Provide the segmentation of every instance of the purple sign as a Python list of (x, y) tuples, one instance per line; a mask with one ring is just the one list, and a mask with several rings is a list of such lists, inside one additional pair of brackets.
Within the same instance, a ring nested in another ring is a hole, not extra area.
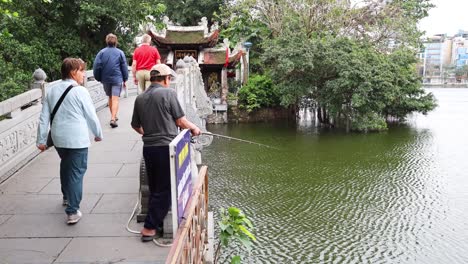
[[(180, 225), (183, 216), (189, 199), (192, 192), (192, 180), (191, 167), (190, 144), (190, 132), (187, 130), (183, 130), (172, 143), (175, 143), (175, 150), (174, 154), (175, 162), (176, 191), (177, 207), (177, 223)], [(173, 142), (178, 139), (180, 139), (177, 142)]]

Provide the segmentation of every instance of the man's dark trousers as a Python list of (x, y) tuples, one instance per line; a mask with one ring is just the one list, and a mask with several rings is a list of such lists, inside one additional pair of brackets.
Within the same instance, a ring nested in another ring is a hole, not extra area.
[(147, 146), (143, 148), (143, 154), (145, 161), (146, 171), (150, 195), (148, 203), (148, 213), (145, 220), (144, 227), (148, 229), (153, 229), (162, 230), (164, 218), (167, 214), (171, 203), (171, 190), (170, 169), (169, 146)]

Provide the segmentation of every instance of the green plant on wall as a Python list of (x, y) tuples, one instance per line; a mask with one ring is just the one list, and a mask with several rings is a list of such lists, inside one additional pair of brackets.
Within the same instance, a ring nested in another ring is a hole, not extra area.
[[(246, 251), (250, 251), (253, 245), (253, 242), (257, 240), (254, 235), (248, 230), (254, 227), (251, 222), (244, 214), (241, 210), (235, 207), (229, 207), (228, 209), (220, 208), (220, 216), (221, 220), (218, 222), (220, 229), (219, 243), (216, 248), (214, 259), (214, 264), (218, 263), (222, 247), (226, 248), (232, 244), (241, 244)], [(241, 263), (241, 258), (240, 254), (232, 257), (230, 264), (236, 264)], [(239, 252), (241, 247), (238, 247)]]
[(279, 94), (276, 88), (272, 84), (271, 78), (267, 75), (252, 75), (249, 79), (248, 83), (241, 88), (238, 93), (240, 108), (245, 108), (249, 112), (265, 107), (272, 107), (279, 106), (280, 104)]

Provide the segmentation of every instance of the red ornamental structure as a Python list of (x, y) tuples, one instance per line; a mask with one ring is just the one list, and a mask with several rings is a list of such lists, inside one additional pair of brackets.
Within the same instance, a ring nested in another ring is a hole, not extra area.
[[(152, 38), (153, 43), (158, 49), (162, 58), (162, 62), (174, 67), (179, 59), (184, 59), (185, 56), (192, 56), (198, 63), (202, 73), (205, 86), (207, 93), (215, 92), (217, 86), (221, 87), (227, 91), (227, 87), (223, 87), (223, 83), (228, 81), (223, 79), (227, 77), (227, 72), (234, 72), (237, 65), (246, 54), (245, 50), (239, 45), (231, 51), (228, 40), (224, 40), (224, 43), (218, 44), (219, 40), (219, 30), (216, 24), (212, 25), (209, 31), (207, 22), (204, 17), (198, 26), (175, 26), (166, 20), (166, 28), (158, 32), (152, 31), (147, 32)], [(224, 99), (226, 95), (220, 90), (219, 98)]]

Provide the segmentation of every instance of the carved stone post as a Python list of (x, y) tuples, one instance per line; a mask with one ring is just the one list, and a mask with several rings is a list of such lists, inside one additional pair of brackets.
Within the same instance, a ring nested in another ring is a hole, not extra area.
[(42, 97), (44, 101), (44, 99), (46, 94), (45, 87), (45, 81), (47, 77), (46, 73), (40, 68), (39, 68), (35, 70), (32, 76), (34, 80), (32, 84), (31, 85), (31, 89), (41, 89), (42, 91)]

